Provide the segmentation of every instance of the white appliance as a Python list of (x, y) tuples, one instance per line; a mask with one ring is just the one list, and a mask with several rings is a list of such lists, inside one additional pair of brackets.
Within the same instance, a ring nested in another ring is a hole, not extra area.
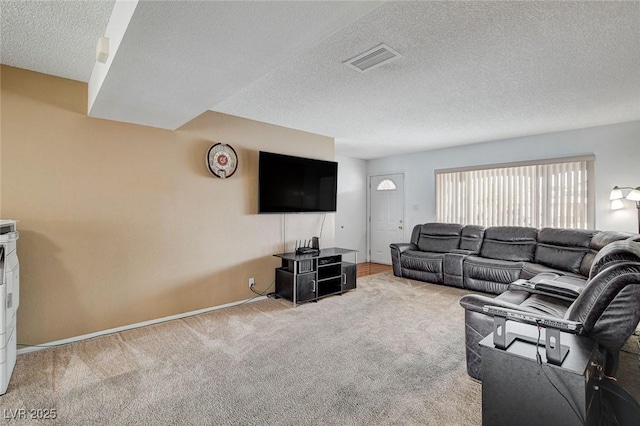
[(5, 394), (16, 362), (17, 343), (16, 338), (16, 314), (19, 304), (19, 263), (16, 250), (16, 244), (19, 234), (16, 229), (17, 221), (13, 220), (0, 220), (0, 395)]

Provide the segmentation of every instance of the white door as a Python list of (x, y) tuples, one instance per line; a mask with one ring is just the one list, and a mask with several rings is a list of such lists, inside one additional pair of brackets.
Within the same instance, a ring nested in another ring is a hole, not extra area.
[(370, 234), (370, 261), (376, 263), (391, 264), (389, 244), (403, 242), (404, 232), (404, 174), (389, 174), (391, 175), (370, 176), (370, 220), (369, 224)]

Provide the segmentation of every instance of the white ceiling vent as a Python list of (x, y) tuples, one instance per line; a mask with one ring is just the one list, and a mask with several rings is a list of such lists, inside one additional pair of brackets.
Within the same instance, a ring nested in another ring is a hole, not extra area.
[(402, 56), (385, 44), (381, 44), (342, 63), (361, 72), (365, 72), (373, 68), (377, 67)]

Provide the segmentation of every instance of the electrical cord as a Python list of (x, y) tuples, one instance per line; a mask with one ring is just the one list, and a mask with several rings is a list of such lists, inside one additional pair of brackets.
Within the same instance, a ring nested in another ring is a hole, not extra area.
[(577, 409), (575, 408), (573, 403), (563, 393), (551, 380), (547, 374), (544, 368), (541, 357), (539, 345), (540, 345), (541, 331), (540, 321), (536, 319), (538, 333), (537, 337), (536, 346), (536, 360), (539, 365), (542, 372), (547, 380), (557, 392), (568, 404), (578, 419), (580, 424), (584, 425), (585, 421)]
[(285, 214), (282, 214), (282, 240), (283, 250), (282, 248), (283, 253), (286, 252), (286, 225)]
[(319, 236), (319, 239), (323, 239), (322, 238), (323, 229), (326, 217), (326, 213), (324, 213), (322, 222)]
[(540, 351), (539, 353), (540, 347), (539, 349), (540, 344), (541, 332), (541, 328), (540, 324), (538, 320), (536, 320), (537, 326), (537, 332), (538, 330), (536, 345), (536, 360), (539, 365), (542, 365), (542, 361)]
[(275, 283), (275, 279), (263, 292), (256, 291), (251, 285), (250, 290), (258, 296), (255, 296), (242, 303), (243, 304), (256, 298), (260, 296), (269, 296), (269, 294), (271, 294), (266, 292), (273, 287)]

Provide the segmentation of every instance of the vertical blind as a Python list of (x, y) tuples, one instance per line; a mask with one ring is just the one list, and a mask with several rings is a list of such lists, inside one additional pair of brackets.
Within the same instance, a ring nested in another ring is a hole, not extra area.
[(436, 170), (436, 190), (437, 220), (441, 222), (471, 224), (486, 226), (520, 226), (578, 228), (593, 228), (594, 222), (592, 203), (592, 190), (590, 190), (594, 158), (590, 156), (570, 159), (547, 160), (543, 162), (514, 165), (489, 166), (485, 168)]

